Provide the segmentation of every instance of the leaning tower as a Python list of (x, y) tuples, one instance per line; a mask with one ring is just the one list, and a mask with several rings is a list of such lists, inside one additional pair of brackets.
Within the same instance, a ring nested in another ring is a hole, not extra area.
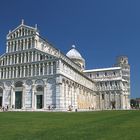
[(119, 56), (117, 59), (117, 64), (115, 65), (121, 67), (122, 71), (121, 70), (122, 80), (122, 93), (124, 96), (124, 100), (123, 98), (124, 102), (126, 102), (125, 107), (126, 109), (130, 108), (130, 103), (129, 99), (130, 93), (130, 66), (128, 62), (128, 57), (126, 56)]

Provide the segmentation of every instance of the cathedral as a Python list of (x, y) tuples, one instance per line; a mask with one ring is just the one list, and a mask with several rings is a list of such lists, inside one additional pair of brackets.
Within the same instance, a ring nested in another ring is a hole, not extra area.
[(66, 55), (56, 48), (40, 35), (37, 26), (33, 27), (24, 24), (23, 19), (22, 22), (19, 26), (12, 30), (7, 34), (6, 41), (6, 52), (0, 56), (0, 107), (6, 107), (12, 111), (46, 111), (50, 110), (59, 111), (73, 111), (77, 110), (81, 111), (92, 110), (99, 110), (118, 109), (122, 110), (126, 109), (130, 109), (130, 104), (129, 100), (130, 92), (130, 68), (127, 56), (122, 56), (118, 57), (115, 63), (112, 67), (106, 68), (97, 69), (93, 69), (85, 70), (85, 60), (78, 51), (73, 44), (71, 50), (68, 51)]

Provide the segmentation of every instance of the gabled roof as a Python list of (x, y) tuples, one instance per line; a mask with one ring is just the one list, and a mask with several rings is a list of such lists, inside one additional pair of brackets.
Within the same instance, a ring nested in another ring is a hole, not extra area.
[(24, 21), (22, 21), (22, 23), (14, 29), (13, 30), (9, 32), (7, 36), (11, 35), (13, 33), (17, 30), (21, 28), (22, 27), (27, 28), (31, 30), (37, 30), (37, 27), (32, 27), (24, 24)]

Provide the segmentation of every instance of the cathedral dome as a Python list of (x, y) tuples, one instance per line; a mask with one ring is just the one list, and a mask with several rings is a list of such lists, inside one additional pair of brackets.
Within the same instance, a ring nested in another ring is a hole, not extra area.
[(72, 49), (71, 50), (67, 52), (66, 56), (70, 58), (71, 59), (79, 59), (83, 60), (83, 59), (80, 53), (75, 49), (75, 45), (72, 45)]
[(85, 68), (85, 60), (84, 59), (79, 52), (75, 49), (75, 45), (72, 45), (72, 49), (71, 50), (67, 52), (66, 56), (68, 57), (77, 64), (83, 69)]

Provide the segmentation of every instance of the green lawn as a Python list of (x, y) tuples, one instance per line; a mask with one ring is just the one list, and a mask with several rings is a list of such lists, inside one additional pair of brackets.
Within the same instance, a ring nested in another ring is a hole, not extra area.
[(68, 112), (64, 113), (58, 112), (5, 112), (0, 112), (0, 140), (140, 140), (140, 111), (101, 111), (99, 112)]

